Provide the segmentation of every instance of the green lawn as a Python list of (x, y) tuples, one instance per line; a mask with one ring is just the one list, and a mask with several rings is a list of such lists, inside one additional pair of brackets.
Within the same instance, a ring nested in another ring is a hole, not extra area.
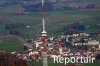
[(99, 36), (96, 40), (100, 41), (100, 40)]
[(10, 52), (14, 51), (19, 52), (23, 50), (23, 45), (21, 41), (19, 39), (15, 38), (2, 38), (4, 39), (0, 39), (0, 50), (4, 50), (5, 51)]

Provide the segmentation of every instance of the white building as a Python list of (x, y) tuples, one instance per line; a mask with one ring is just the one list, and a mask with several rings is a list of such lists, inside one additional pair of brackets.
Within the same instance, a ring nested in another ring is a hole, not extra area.
[(88, 41), (88, 45), (99, 45), (100, 43), (100, 42), (95, 40), (90, 40), (92, 41)]

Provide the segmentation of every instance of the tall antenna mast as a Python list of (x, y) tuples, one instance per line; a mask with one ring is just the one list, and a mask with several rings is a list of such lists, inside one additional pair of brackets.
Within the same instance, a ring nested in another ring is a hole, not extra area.
[(44, 15), (45, 17), (44, 13), (45, 9), (44, 11), (44, 0), (42, 0), (42, 19), (43, 29), (42, 34), (46, 34), (47, 32), (45, 30), (45, 22)]
[(45, 30), (45, 19), (44, 15), (45, 17), (44, 12), (45, 12), (44, 5), (44, 0), (42, 0), (42, 18), (43, 30), (41, 33), (42, 33), (42, 37), (43, 47), (43, 56), (42, 54), (43, 58), (43, 66), (48, 66), (47, 59), (47, 52), (46, 54), (47, 49), (46, 42), (47, 32)]

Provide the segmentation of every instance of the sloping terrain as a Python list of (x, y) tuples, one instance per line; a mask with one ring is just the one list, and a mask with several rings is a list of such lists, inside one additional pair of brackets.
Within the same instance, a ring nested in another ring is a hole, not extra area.
[(0, 51), (3, 50), (9, 52), (14, 52), (12, 51), (21, 52), (23, 49), (24, 44), (23, 46), (24, 43), (25, 45), (25, 41), (22, 39), (16, 36), (10, 35), (6, 35), (8, 36), (1, 36), (0, 39)]
[[(48, 33), (52, 33), (63, 29), (64, 26), (71, 23), (79, 22), (86, 25), (87, 26), (91, 26), (99, 24), (100, 20), (99, 17), (100, 19), (100, 5), (99, 0), (92, 0), (94, 1), (88, 0), (74, 0), (74, 1), (72, 0), (72, 3), (71, 4), (76, 6), (79, 5), (85, 5), (89, 3), (95, 3), (95, 8), (87, 9), (76, 9), (72, 10), (58, 11), (49, 11), (45, 13), (46, 25), (46, 31), (47, 29)], [(2, 7), (0, 9), (0, 35), (7, 34), (9, 34), (9, 31), (7, 30), (5, 30), (5, 24), (17, 24), (15, 23), (22, 25), (23, 23), (24, 27), (18, 28), (16, 28), (17, 31), (21, 33), (21, 35), (24, 35), (24, 37), (28, 37), (26, 36), (33, 37), (35, 35), (41, 34), (40, 33), (42, 30), (42, 21), (41, 12), (24, 12), (24, 8), (19, 4), (16, 4), (12, 6), (11, 5)], [(90, 28), (92, 29), (86, 30), (86, 32), (94, 32), (95, 29), (95, 32), (100, 32), (100, 30), (93, 28), (94, 29)], [(59, 3), (55, 5), (58, 8), (60, 6), (62, 7), (67, 5), (66, 4), (65, 2), (64, 5), (60, 5), (64, 3)], [(30, 26), (30, 28), (26, 28), (25, 26)], [(24, 0), (23, 2), (25, 2)]]

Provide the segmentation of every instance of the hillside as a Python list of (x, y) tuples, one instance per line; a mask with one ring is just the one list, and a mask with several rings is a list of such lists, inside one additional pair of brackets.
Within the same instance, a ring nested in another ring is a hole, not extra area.
[[(100, 19), (100, 11), (99, 13), (100, 9), (99, 0), (94, 0), (92, 1), (88, 0), (84, 0), (84, 2), (81, 0), (74, 0), (76, 2), (73, 2), (73, 0), (72, 0), (72, 3), (70, 4), (74, 6), (73, 7), (82, 6), (84, 5), (84, 8), (86, 4), (91, 3), (95, 4), (95, 7), (93, 8), (88, 8), (90, 9), (85, 8), (79, 9), (73, 9), (72, 6), (71, 7), (71, 9), (64, 10), (62, 9), (67, 7), (65, 6), (69, 4), (67, 3), (59, 3), (53, 4), (54, 8), (59, 10), (49, 11), (48, 10), (45, 14), (46, 24), (46, 29), (50, 35), (50, 33), (55, 33), (58, 31), (59, 31), (63, 30), (64, 26), (68, 25), (66, 24), (76, 23), (74, 22), (79, 22), (87, 27), (96, 26), (94, 25), (100, 24), (99, 21), (100, 21), (99, 17)], [(28, 37), (39, 36), (41, 31), (42, 31), (42, 26), (41, 19), (42, 21), (41, 12), (31, 12), (25, 11), (25, 7), (24, 9), (21, 4), (11, 4), (7, 6), (1, 6), (0, 11), (0, 35), (9, 35), (12, 30), (7, 29), (4, 27), (10, 24), (19, 25), (20, 25), (20, 27), (18, 27), (14, 28), (14, 31), (18, 32), (23, 37)], [(96, 33), (100, 32), (100, 30), (96, 28), (92, 27), (94, 28), (88, 29), (86, 29), (85, 32), (96, 32)], [(28, 29), (27, 26), (30, 26)], [(24, 26), (21, 26), (22, 24)], [(21, 1), (24, 2), (26, 1)], [(80, 2), (81, 1), (83, 2)]]
[(13, 51), (18, 52), (19, 52), (23, 51), (24, 43), (25, 43), (24, 40), (16, 36), (10, 35), (6, 35), (8, 36), (0, 36), (0, 52), (2, 50), (8, 52), (15, 52)]

